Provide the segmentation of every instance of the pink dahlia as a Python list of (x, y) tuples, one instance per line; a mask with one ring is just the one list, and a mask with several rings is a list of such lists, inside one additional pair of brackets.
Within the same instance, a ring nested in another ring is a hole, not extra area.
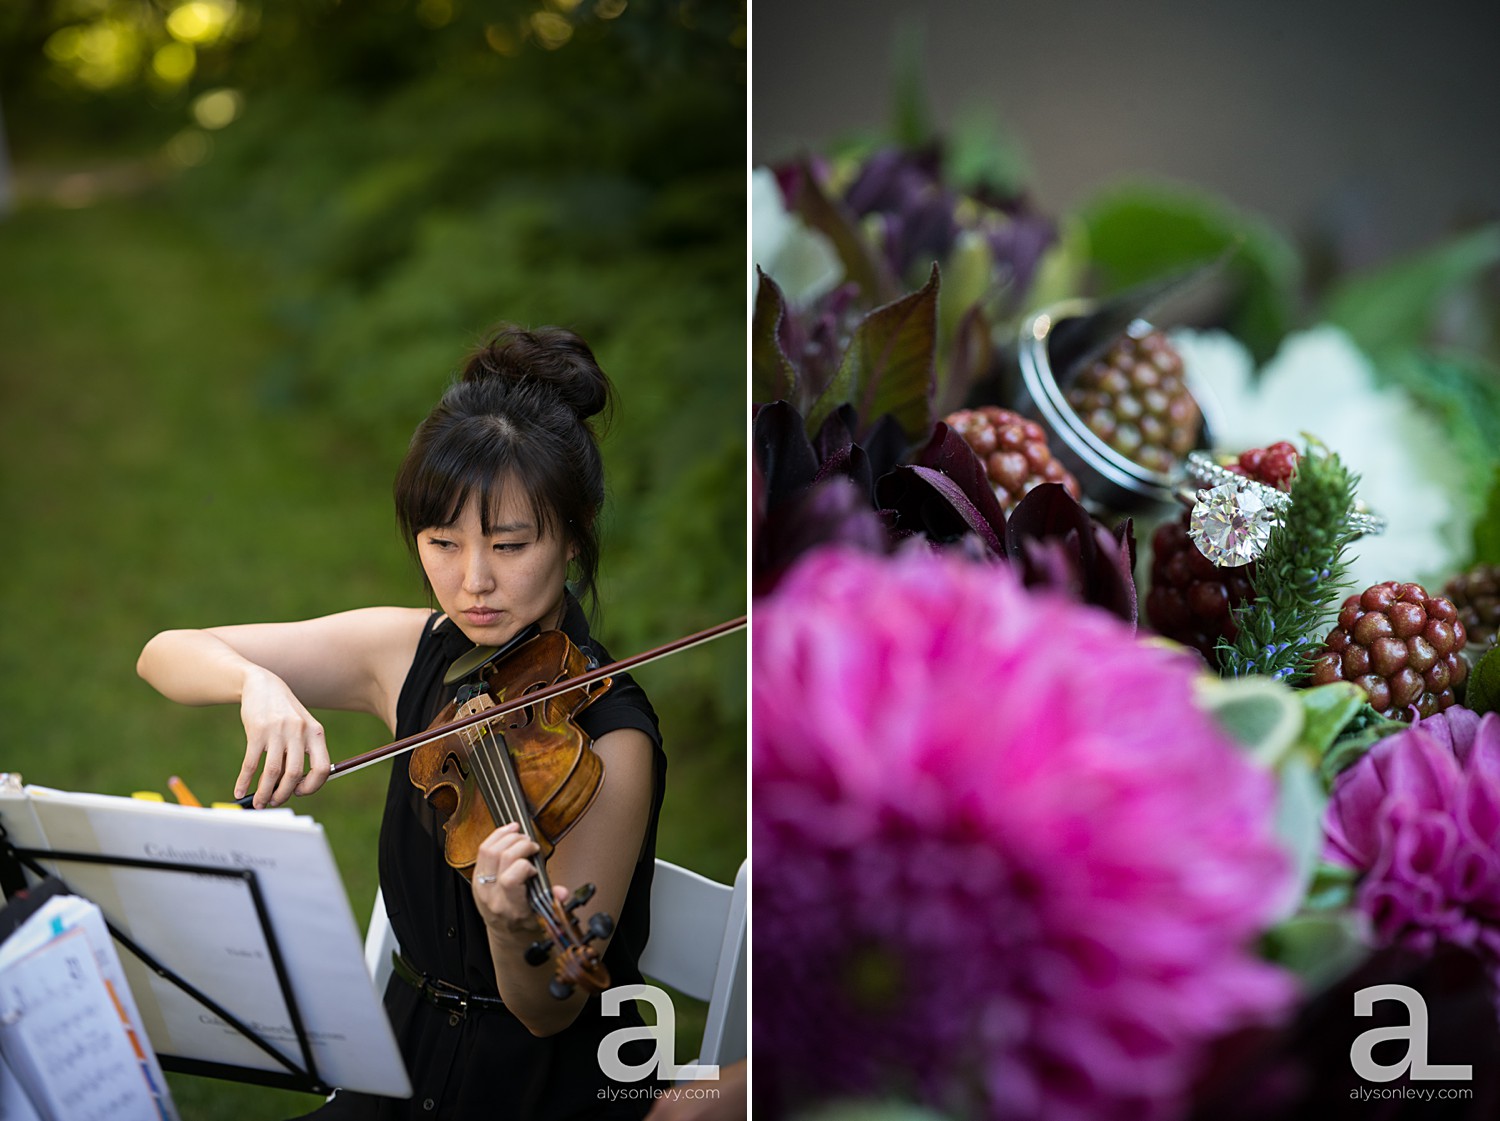
[(1500, 713), (1478, 714), (1454, 706), (1381, 741), (1336, 779), (1325, 818), (1326, 856), (1363, 872), (1355, 902), (1370, 917), (1376, 940), (1429, 952), (1440, 940), (1477, 950), (1500, 976)]
[(1207, 1044), (1226, 1031), (1274, 1017), (1294, 996), (1290, 980), (1247, 950), (1290, 888), (1288, 863), (1272, 835), (1273, 787), (1191, 703), (1194, 658), (1135, 641), (1125, 624), (1103, 612), (1020, 588), (1009, 571), (913, 550), (888, 558), (830, 548), (808, 555), (756, 610), (753, 657), (754, 996), (757, 1097), (775, 1114), (819, 1097), (896, 1094), (968, 1116), (1019, 1118), (1169, 1117), (1180, 1109)]

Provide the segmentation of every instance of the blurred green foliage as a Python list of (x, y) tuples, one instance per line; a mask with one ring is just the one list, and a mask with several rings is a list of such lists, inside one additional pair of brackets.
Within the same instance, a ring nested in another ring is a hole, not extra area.
[[(422, 603), (421, 581), (395, 531), (388, 488), (411, 431), (487, 328), (498, 321), (572, 326), (590, 341), (620, 392), (605, 448), (610, 497), (606, 508), (599, 633), (621, 656), (745, 611), (745, 15), (743, 5), (600, 0), (580, 4), (388, 0), (228, 5), (241, 25), (194, 47), (194, 69), (175, 85), (152, 75), (153, 52), (178, 42), (169, 23), (185, 3), (49, 0), (10, 6), (0, 16), (0, 80), (22, 204), (0, 227), (0, 517), (11, 530), (0, 587), (0, 766), (39, 784), (112, 793), (159, 789), (176, 772), (204, 798), (226, 796), (244, 746), (234, 711), (174, 707), (134, 678), (134, 657), (149, 635), (166, 627), (303, 617), (370, 603)], [(745, 855), (745, 640), (737, 635), (639, 672), (662, 717), (671, 765), (658, 854), (727, 881)], [(375, 894), (374, 848), (385, 778), (381, 768), (335, 782), (299, 807), (325, 825), (360, 925)], [(184, 1118), (284, 1117), (317, 1104), (305, 1096), (173, 1075)], [(112, 20), (131, 20), (143, 45), (112, 85), (82, 83), (52, 37)], [(336, 758), (384, 741), (385, 729), (368, 717), (322, 713)], [(679, 1030), (691, 1034), (695, 1016), (680, 1004)]]
[(1302, 266), (1295, 250), (1278, 231), (1263, 220), (1236, 210), (1225, 201), (1199, 189), (1155, 184), (1135, 184), (1107, 188), (1083, 206), (1079, 214), (1087, 233), (1089, 263), (1098, 276), (1104, 296), (1229, 253), (1225, 268), (1233, 283), (1225, 314), (1227, 325), (1260, 362), (1270, 358), (1295, 322)]

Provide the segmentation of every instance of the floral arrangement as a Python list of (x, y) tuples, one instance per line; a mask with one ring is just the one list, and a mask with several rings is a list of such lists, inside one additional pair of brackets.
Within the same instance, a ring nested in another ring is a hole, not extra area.
[(1500, 1101), (1500, 539), (1500, 318), (1475, 313), (1500, 261), (1500, 228), (1481, 229), (1379, 272), (1336, 280), (1315, 307), (1302, 301), (1297, 252), (1266, 223), (1184, 189), (1116, 188), (1067, 215), (1045, 216), (988, 162), (930, 142), (805, 157), (755, 173), (756, 293), (752, 334), (755, 633), (753, 638), (754, 1032), (757, 1107), (773, 1118), (1165, 1118), (1327, 1116), (1376, 1096), (1348, 1059), (1356, 1037), (1400, 1013), (1355, 1018), (1355, 991), (1403, 983), (1429, 999), (1435, 1062), (1473, 1066), (1465, 1088), (1481, 1110)]

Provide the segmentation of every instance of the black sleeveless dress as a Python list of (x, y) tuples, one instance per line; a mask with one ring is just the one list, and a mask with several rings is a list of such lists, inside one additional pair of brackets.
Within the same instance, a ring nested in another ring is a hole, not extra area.
[[(633, 1001), (624, 1002), (619, 1016), (602, 1017), (598, 995), (591, 997), (568, 1029), (539, 1039), (506, 1010), (471, 1012), (461, 1019), (422, 1000), (411, 986), (393, 975), (384, 1000), (412, 1082), (413, 1098), (399, 1100), (341, 1091), (313, 1116), (321, 1119), (441, 1118), (456, 1121), (565, 1121), (588, 1118), (639, 1118), (650, 1109), (653, 1080), (615, 1084), (599, 1069), (598, 1044), (610, 1032), (643, 1024)], [(486, 934), (466, 880), (445, 864), (437, 814), (409, 781), (404, 757), (393, 766), (379, 842), (380, 882), (390, 920), (404, 956), (421, 972), (484, 996), (498, 997)], [(645, 841), (604, 959), (614, 986), (641, 982), (637, 961), (649, 934), (649, 907), (657, 825), (667, 767), (656, 716), (642, 689), (627, 675), (617, 675), (609, 691), (578, 716), (578, 722), (594, 740), (618, 728), (638, 728), (653, 741), (654, 789)], [(441, 680), (451, 662), (474, 647), (452, 622), (434, 615), (424, 632), (398, 702), (398, 738), (424, 730), (455, 692)], [(601, 665), (614, 659), (590, 636), (582, 609), (569, 594), (561, 629)], [(620, 1048), (620, 1059), (633, 1065), (650, 1061), (650, 1046), (638, 1041)]]

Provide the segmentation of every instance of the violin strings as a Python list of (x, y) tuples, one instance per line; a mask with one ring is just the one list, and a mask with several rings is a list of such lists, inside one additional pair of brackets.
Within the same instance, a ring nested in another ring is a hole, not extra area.
[[(508, 820), (519, 822), (535, 840), (529, 827), (529, 815), (524, 815), (524, 809), (516, 803), (514, 794), (509, 785), (490, 773), (493, 759), (480, 750), (471, 755), (475, 765), (476, 779), (491, 810), (491, 816), (498, 822), (502, 815)], [(528, 902), (555, 938), (560, 934), (552, 921), (550, 902), (551, 887), (546, 881), (545, 867), (539, 858), (532, 858), (539, 875), (528, 878), (527, 885)], [(513, 776), (513, 766), (508, 766), (510, 759), (503, 742), (497, 742), (488, 725), (481, 725), (481, 729), (473, 734), (475, 738), (487, 738), (489, 752), (506, 752), (505, 763), (499, 763), (500, 779)]]
[[(470, 745), (482, 749), (471, 751), (476, 777), (492, 816), (500, 824), (497, 809), (503, 810), (506, 820), (517, 822), (532, 840), (536, 838), (519, 778), (503, 738), (498, 738), (489, 722), (481, 722), (471, 734)], [(527, 885), (528, 897), (534, 911), (541, 915), (555, 938), (561, 937), (551, 921), (554, 899), (544, 860), (539, 853), (531, 859), (538, 875), (529, 878)], [(485, 741), (476, 745), (475, 740)]]

